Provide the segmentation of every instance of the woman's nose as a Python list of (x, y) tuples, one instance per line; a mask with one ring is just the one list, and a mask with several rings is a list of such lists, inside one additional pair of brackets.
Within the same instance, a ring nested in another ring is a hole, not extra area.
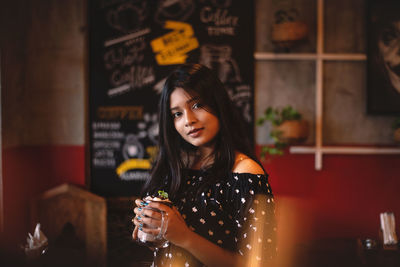
[(196, 118), (194, 114), (192, 113), (194, 112), (189, 111), (187, 113), (186, 111), (185, 118), (185, 126), (190, 126), (196, 122)]

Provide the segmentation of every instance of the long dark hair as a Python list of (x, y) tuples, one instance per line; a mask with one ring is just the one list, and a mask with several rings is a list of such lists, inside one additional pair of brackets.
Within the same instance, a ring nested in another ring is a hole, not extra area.
[(171, 73), (167, 78), (161, 94), (159, 106), (159, 132), (158, 155), (153, 165), (150, 178), (144, 186), (143, 191), (144, 194), (154, 194), (157, 190), (162, 189), (168, 191), (170, 199), (174, 199), (181, 185), (183, 176), (183, 170), (190, 167), (188, 164), (190, 156), (196, 152), (197, 148), (184, 140), (176, 130), (174, 126), (174, 122), (170, 110), (170, 96), (177, 87), (184, 89), (190, 95), (199, 97), (202, 103), (208, 111), (212, 112), (219, 119), (220, 129), (215, 141), (214, 156), (214, 162), (207, 169), (204, 181), (204, 185), (226, 178), (226, 174), (231, 172), (235, 162), (235, 151), (241, 152), (258, 162), (255, 156), (248, 137), (249, 133), (245, 129), (244, 125), (236, 107), (232, 102), (222, 83), (214, 73), (208, 67), (198, 64), (186, 64), (180, 66)]

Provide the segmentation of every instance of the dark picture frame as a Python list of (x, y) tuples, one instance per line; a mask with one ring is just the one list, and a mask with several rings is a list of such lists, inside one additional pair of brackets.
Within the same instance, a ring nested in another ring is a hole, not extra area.
[(368, 49), (367, 54), (368, 58), (367, 63), (367, 111), (369, 114), (390, 115), (400, 115), (400, 1), (396, 0), (368, 0), (367, 5), (367, 39)]

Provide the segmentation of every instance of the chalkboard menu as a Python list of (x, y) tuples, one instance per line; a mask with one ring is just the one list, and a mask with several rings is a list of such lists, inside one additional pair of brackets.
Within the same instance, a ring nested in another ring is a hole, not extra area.
[(240, 110), (249, 126), (249, 135), (253, 137), (253, 83), (253, 54), (254, 38), (253, 1), (213, 0), (145, 0), (95, 0), (89, 2), (90, 32), (90, 73), (89, 106), (90, 185), (93, 192), (103, 196), (127, 196), (138, 195), (144, 181), (148, 178), (152, 160), (156, 153), (158, 130), (158, 120), (157, 115), (159, 96), (167, 75), (180, 64), (192, 62), (204, 64), (214, 70), (225, 85), (231, 97)]

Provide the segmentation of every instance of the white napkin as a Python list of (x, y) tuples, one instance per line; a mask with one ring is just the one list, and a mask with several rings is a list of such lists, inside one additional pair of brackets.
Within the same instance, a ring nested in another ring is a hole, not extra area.
[(27, 242), (27, 243), (24, 247), (24, 249), (25, 253), (29, 260), (30, 259), (34, 259), (39, 257), (47, 251), (48, 241), (47, 237), (44, 234), (40, 229), (40, 223), (37, 223), (36, 228), (35, 226), (34, 234), (28, 233)]
[(394, 213), (392, 212), (385, 212), (380, 214), (380, 219), (381, 227), (383, 235), (383, 239), (384, 245), (396, 245), (398, 241), (396, 234)]

